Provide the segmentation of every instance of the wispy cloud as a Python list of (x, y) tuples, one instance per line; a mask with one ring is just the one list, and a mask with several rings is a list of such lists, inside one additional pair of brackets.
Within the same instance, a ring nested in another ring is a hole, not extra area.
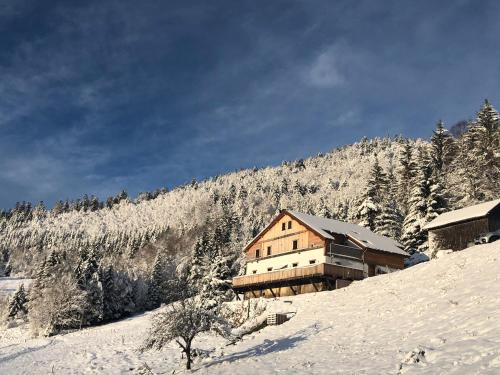
[(339, 61), (342, 57), (334, 47), (319, 54), (306, 74), (307, 83), (313, 86), (324, 88), (330, 88), (339, 86), (346, 82), (345, 76), (340, 72)]
[(438, 118), (457, 120), (473, 112), (484, 96), (500, 102), (497, 72), (500, 4), (486, 1), (481, 8), (466, 0), (450, 5), (437, 2), (386, 2), (382, 5), (367, 1), (270, 2), (256, 6), (254, 2), (149, 2), (138, 4), (130, 0), (90, 1), (75, 5), (68, 2), (44, 3), (20, 0), (3, 2), (0, 6), (0, 135), (0, 205), (9, 206), (17, 200), (50, 200), (87, 193), (109, 194), (122, 188), (135, 192), (244, 167), (279, 163), (283, 159), (304, 157), (362, 137), (396, 132), (425, 137)]

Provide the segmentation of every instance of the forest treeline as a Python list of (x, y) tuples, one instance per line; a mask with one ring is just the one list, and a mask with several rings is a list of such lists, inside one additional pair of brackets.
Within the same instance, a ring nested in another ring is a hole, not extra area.
[(241, 272), (244, 262), (240, 249), (283, 208), (361, 224), (376, 232), (397, 239), (409, 253), (427, 251), (427, 234), (421, 228), (442, 212), (499, 197), (500, 163), (499, 113), (486, 100), (475, 117), (457, 134), (452, 134), (440, 120), (429, 140), (409, 139), (402, 137), (368, 139), (302, 160), (283, 162), (281, 166), (249, 169), (190, 183), (171, 190), (164, 189), (142, 194), (133, 201), (124, 191), (103, 201), (91, 196), (73, 201), (59, 201), (49, 210), (42, 204), (20, 203), (0, 214), (0, 274), (22, 275), (35, 278), (31, 288), (21, 296), (34, 332), (46, 334), (120, 318), (179, 298), (179, 290), (214, 293), (214, 303), (231, 297), (230, 278)]

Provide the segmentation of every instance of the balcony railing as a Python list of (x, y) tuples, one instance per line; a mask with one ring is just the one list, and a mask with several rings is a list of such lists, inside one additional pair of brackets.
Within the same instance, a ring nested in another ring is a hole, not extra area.
[(337, 255), (342, 256), (353, 258), (361, 260), (363, 257), (363, 250), (354, 247), (336, 244), (335, 243), (331, 243), (329, 249), (328, 255), (333, 256)]
[(238, 289), (243, 289), (254, 286), (258, 286), (264, 284), (278, 284), (284, 282), (309, 278), (311, 279), (325, 277), (359, 280), (363, 278), (363, 271), (361, 270), (326, 263), (322, 263), (316, 265), (268, 272), (260, 274), (241, 276), (233, 278), (233, 288)]
[(324, 246), (322, 245), (316, 245), (314, 246), (308, 247), (306, 248), (292, 249), (281, 251), (277, 251), (270, 255), (262, 255), (258, 257), (248, 257), (247, 260), (249, 261), (262, 260), (290, 254), (303, 252), (316, 249), (321, 248)]

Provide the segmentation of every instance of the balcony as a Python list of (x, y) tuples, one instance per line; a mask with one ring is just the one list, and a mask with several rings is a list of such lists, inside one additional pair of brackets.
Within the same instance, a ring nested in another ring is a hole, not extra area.
[(268, 272), (259, 274), (241, 276), (233, 278), (233, 288), (239, 291), (250, 290), (253, 288), (265, 285), (273, 285), (285, 284), (289, 282), (307, 279), (311, 280), (328, 278), (333, 279), (337, 278), (358, 280), (363, 279), (363, 270), (325, 263), (321, 263), (316, 265), (295, 268)]
[(331, 243), (329, 247), (329, 250), (328, 255), (333, 257), (338, 256), (359, 259), (357, 260), (362, 260), (363, 256), (363, 250), (351, 246), (341, 245), (333, 243)]

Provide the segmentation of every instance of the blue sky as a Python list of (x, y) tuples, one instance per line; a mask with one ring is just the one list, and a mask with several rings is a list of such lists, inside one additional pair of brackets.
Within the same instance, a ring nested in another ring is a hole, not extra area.
[(301, 158), (367, 137), (401, 134), (412, 137), (429, 137), (437, 120), (443, 119), (447, 125), (473, 117), (486, 96), (500, 108), (500, 1), (265, 1), (50, 1), (8, 0), (0, 2), (0, 207), (11, 207), (19, 200), (44, 201), (50, 206), (58, 198), (76, 198), (87, 192), (103, 198), (125, 188), (131, 195), (165, 186), (171, 187), (195, 178), (200, 179), (240, 168), (278, 164), (283, 160)]

